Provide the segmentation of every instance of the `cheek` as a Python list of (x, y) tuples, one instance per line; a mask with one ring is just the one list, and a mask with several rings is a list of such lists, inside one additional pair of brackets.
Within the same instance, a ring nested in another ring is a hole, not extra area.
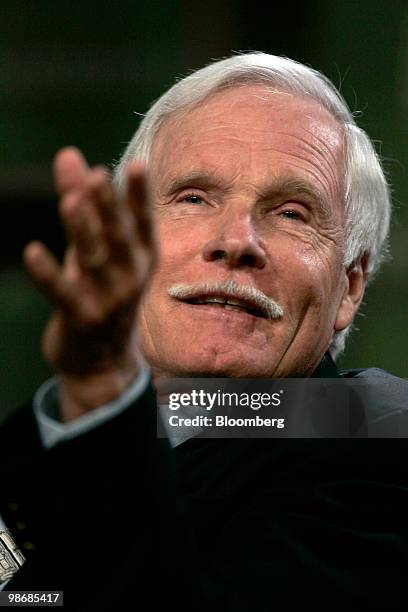
[[(205, 241), (202, 229), (196, 226), (186, 228), (184, 223), (162, 223), (158, 225), (156, 234), (159, 247), (158, 258), (154, 277), (154, 281), (159, 280), (160, 284), (172, 282), (176, 282), (183, 273), (197, 262), (201, 260), (201, 255)], [(187, 278), (182, 278), (185, 282)]]
[(333, 269), (335, 269), (334, 262), (329, 258), (323, 257), (312, 249), (308, 248), (293, 249), (293, 244), (291, 249), (286, 251), (280, 260), (281, 264), (284, 268), (281, 276), (283, 284), (283, 291), (287, 297), (289, 306), (292, 314), (304, 312), (309, 308), (320, 308), (327, 303), (333, 292), (334, 278)]

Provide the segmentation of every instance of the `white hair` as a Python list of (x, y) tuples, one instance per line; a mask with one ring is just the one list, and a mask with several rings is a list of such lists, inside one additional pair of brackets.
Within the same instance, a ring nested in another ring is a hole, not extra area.
[[(124, 190), (126, 181), (126, 166), (133, 158), (148, 162), (154, 139), (163, 123), (174, 113), (187, 112), (218, 91), (241, 85), (263, 84), (270, 90), (287, 92), (303, 96), (308, 96), (317, 101), (335, 117), (343, 128), (346, 154), (344, 206), (345, 210), (345, 245), (344, 266), (348, 268), (363, 259), (368, 281), (375, 274), (386, 252), (386, 243), (389, 230), (391, 212), (390, 193), (382, 166), (374, 146), (365, 132), (357, 126), (355, 120), (344, 99), (329, 79), (316, 70), (290, 59), (258, 52), (237, 55), (214, 62), (178, 81), (153, 104), (143, 119), (115, 169), (115, 182), (119, 190)], [(334, 358), (344, 349), (346, 338), (350, 330), (351, 326), (334, 334), (329, 349)]]

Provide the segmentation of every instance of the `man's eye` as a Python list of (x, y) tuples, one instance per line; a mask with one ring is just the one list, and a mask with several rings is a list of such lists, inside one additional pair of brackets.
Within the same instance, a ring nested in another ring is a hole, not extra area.
[(196, 205), (199, 205), (203, 203), (203, 199), (199, 196), (195, 194), (188, 194), (182, 197), (182, 201), (185, 202)]
[(285, 210), (281, 212), (281, 215), (285, 217), (286, 218), (293, 220), (301, 220), (302, 218), (300, 214), (297, 211), (293, 210)]

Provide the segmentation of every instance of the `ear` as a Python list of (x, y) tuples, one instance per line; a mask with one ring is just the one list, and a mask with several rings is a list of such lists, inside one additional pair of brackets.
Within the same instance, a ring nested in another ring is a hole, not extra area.
[(351, 324), (363, 298), (367, 279), (367, 257), (363, 256), (358, 262), (351, 265), (346, 272), (346, 279), (344, 292), (339, 306), (334, 326), (334, 331), (341, 331)]

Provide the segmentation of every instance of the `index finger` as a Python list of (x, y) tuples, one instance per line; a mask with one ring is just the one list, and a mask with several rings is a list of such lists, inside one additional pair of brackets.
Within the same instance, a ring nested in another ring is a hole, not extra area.
[(55, 184), (58, 191), (61, 195), (72, 189), (81, 187), (90, 170), (88, 165), (82, 153), (76, 147), (65, 147), (58, 152), (54, 159), (53, 168)]

